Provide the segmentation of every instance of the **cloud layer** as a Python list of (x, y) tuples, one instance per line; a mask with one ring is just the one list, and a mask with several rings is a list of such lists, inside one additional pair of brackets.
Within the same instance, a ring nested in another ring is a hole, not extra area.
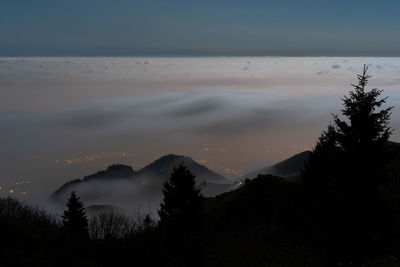
[[(138, 168), (164, 154), (172, 153), (185, 154), (223, 174), (240, 173), (275, 162), (302, 150), (312, 147), (316, 138), (331, 120), (331, 113), (340, 113), (340, 99), (348, 90), (364, 64), (369, 64), (372, 76), (370, 86), (385, 89), (384, 94), (390, 97), (388, 105), (400, 106), (400, 58), (225, 58), (216, 58), (0, 58), (0, 80), (2, 95), (0, 102), (0, 124), (1, 138), (0, 165), (3, 171), (0, 181), (9, 181), (27, 177), (37, 187), (50, 192), (67, 180), (81, 177), (112, 163), (121, 162)], [(115, 156), (100, 157), (90, 161), (78, 161), (74, 164), (58, 164), (68, 160), (102, 153)], [(400, 128), (400, 115), (396, 107), (392, 117), (393, 128)], [(400, 141), (400, 134), (395, 132), (392, 139)], [(130, 157), (121, 157), (122, 153), (127, 153)]]

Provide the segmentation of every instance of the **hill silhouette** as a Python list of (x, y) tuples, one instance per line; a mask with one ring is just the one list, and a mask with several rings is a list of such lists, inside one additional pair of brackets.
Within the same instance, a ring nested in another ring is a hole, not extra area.
[(68, 191), (69, 193), (69, 189), (75, 185), (86, 182), (99, 180), (104, 179), (109, 179), (132, 178), (136, 173), (131, 166), (120, 164), (114, 164), (109, 166), (106, 170), (99, 171), (93, 174), (86, 176), (81, 179), (75, 179), (68, 182), (63, 185), (52, 194), (52, 198), (56, 198), (60, 195)]
[[(190, 168), (196, 176), (197, 186), (202, 188), (207, 196), (213, 196), (232, 189), (233, 185), (224, 177), (197, 163), (189, 157), (179, 155), (169, 154), (158, 159), (138, 171), (134, 171), (131, 166), (120, 164), (111, 165), (105, 170), (94, 173), (83, 178), (70, 181), (64, 184), (51, 195), (51, 199), (55, 202), (61, 204), (65, 202), (66, 198), (71, 191), (77, 191), (83, 200), (91, 206), (100, 206), (111, 205), (119, 207), (124, 206), (134, 205), (143, 209), (151, 205), (154, 212), (157, 208), (161, 198), (161, 189), (164, 182), (167, 181), (174, 166), (177, 166), (182, 163)], [(97, 210), (102, 211), (102, 209)]]
[[(64, 202), (66, 194), (84, 184), (90, 185), (94, 182), (112, 182), (115, 184), (126, 181), (140, 181), (145, 180), (146, 184), (141, 193), (153, 196), (155, 194), (157, 199), (163, 182), (167, 180), (174, 166), (177, 166), (182, 163), (190, 169), (196, 176), (197, 185), (202, 189), (202, 192), (205, 196), (212, 197), (222, 193), (230, 191), (240, 187), (241, 182), (231, 182), (221, 175), (210, 170), (206, 167), (196, 162), (189, 157), (180, 155), (170, 154), (163, 156), (139, 170), (135, 172), (130, 165), (116, 164), (110, 166), (106, 169), (84, 177), (85, 178), (72, 180), (64, 184), (52, 194), (51, 198), (58, 202)], [(260, 174), (269, 174), (284, 177), (295, 176), (299, 174), (310, 154), (310, 151), (304, 151), (289, 158), (266, 168), (246, 174), (245, 177), (253, 178)], [(93, 205), (106, 205), (110, 203), (93, 203)], [(96, 196), (91, 198), (99, 197), (98, 194), (92, 194)]]
[[(135, 188), (131, 188), (131, 192), (126, 192), (130, 188), (130, 184), (120, 191), (128, 194), (135, 194), (147, 199), (142, 199), (139, 201), (145, 203), (150, 197), (157, 203), (160, 197), (160, 189), (162, 185), (168, 178), (174, 166), (177, 166), (182, 163), (190, 169), (196, 176), (197, 185), (201, 188), (204, 196), (210, 197), (239, 188), (242, 184), (240, 181), (236, 182), (231, 182), (221, 175), (210, 170), (206, 167), (185, 156), (172, 154), (163, 156), (139, 170), (135, 172), (130, 165), (116, 164), (110, 166), (105, 170), (97, 172), (80, 179), (71, 180), (63, 185), (52, 194), (51, 198), (55, 201), (60, 203), (64, 202), (68, 193), (73, 190), (79, 190), (79, 188), (85, 188), (82, 196), (85, 201), (96, 201), (89, 205), (100, 206), (109, 205), (107, 196), (110, 192), (114, 193), (112, 189), (108, 190), (98, 190), (98, 184), (111, 184), (113, 188), (119, 184), (126, 184), (126, 182), (136, 182)], [(310, 155), (310, 151), (305, 151), (273, 165), (245, 175), (245, 177), (253, 178), (260, 174), (269, 174), (284, 177), (289, 177), (299, 175), (304, 163)], [(120, 195), (113, 196), (114, 202), (112, 204), (118, 206), (116, 199), (120, 198), (124, 199), (123, 193), (118, 194)]]
[(171, 154), (162, 156), (162, 157), (151, 163), (138, 171), (137, 175), (159, 177), (164, 180), (168, 179), (169, 176), (172, 171), (174, 166), (177, 166), (182, 163), (186, 166), (196, 175), (196, 180), (198, 184), (204, 181), (219, 183), (222, 182), (227, 182), (226, 178), (210, 170), (206, 167), (199, 164), (189, 157), (179, 155)]
[(303, 168), (311, 153), (310, 151), (305, 151), (294, 155), (287, 159), (275, 164), (246, 174), (245, 177), (252, 178), (256, 177), (259, 174), (269, 174), (282, 177), (290, 177), (295, 176), (300, 174), (302, 168)]

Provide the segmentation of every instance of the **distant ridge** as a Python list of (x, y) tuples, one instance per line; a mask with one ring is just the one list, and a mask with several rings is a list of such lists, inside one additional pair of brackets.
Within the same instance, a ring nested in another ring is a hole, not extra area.
[(253, 178), (260, 174), (264, 175), (267, 174), (283, 177), (290, 177), (295, 176), (300, 174), (301, 170), (304, 166), (305, 163), (308, 159), (312, 151), (304, 151), (278, 163), (271, 166), (260, 169), (256, 171), (251, 172), (243, 176), (250, 178)]
[(120, 164), (114, 164), (109, 166), (106, 170), (99, 171), (94, 174), (88, 175), (81, 179), (75, 179), (68, 182), (63, 185), (52, 194), (51, 198), (57, 198), (61, 194), (65, 192), (70, 188), (81, 183), (98, 180), (107, 179), (114, 179), (129, 178), (133, 177), (136, 173), (131, 166)]
[(100, 171), (94, 174), (86, 176), (81, 180), (86, 181), (87, 181), (105, 178), (111, 178), (109, 177), (120, 178), (131, 177), (135, 175), (136, 173), (131, 166), (129, 166), (121, 164), (113, 164), (108, 167), (105, 171)]
[(80, 185), (86, 183), (100, 181), (115, 181), (123, 179), (128, 180), (144, 179), (151, 184), (152, 183), (156, 186), (160, 185), (169, 179), (170, 174), (172, 171), (174, 166), (178, 166), (182, 163), (192, 171), (196, 176), (196, 180), (199, 186), (202, 182), (219, 183), (227, 183), (226, 178), (210, 170), (204, 166), (199, 164), (189, 157), (183, 156), (182, 155), (168, 154), (151, 163), (138, 171), (134, 171), (131, 166), (120, 164), (111, 165), (106, 169), (87, 176), (81, 179), (75, 179), (68, 182), (63, 185), (50, 196), (54, 200), (59, 200), (65, 198), (65, 195), (76, 188)]
[(169, 179), (169, 176), (172, 171), (174, 166), (178, 166), (181, 164), (185, 165), (190, 171), (196, 175), (196, 180), (198, 184), (204, 181), (213, 182), (227, 182), (226, 178), (210, 170), (206, 167), (197, 163), (189, 157), (183, 156), (182, 155), (168, 154), (160, 158), (146, 166), (137, 172), (140, 175), (150, 175), (165, 178), (165, 180)]

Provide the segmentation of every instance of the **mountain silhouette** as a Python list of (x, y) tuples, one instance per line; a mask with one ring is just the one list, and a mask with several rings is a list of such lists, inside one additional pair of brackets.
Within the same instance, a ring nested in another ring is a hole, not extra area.
[(304, 151), (293, 156), (287, 159), (268, 167), (263, 168), (256, 171), (251, 172), (243, 176), (250, 178), (254, 178), (259, 174), (268, 174), (283, 177), (290, 177), (294, 176), (299, 175), (301, 170), (304, 166), (305, 162), (309, 157), (311, 153), (310, 151)]
[(204, 188), (206, 193), (212, 196), (229, 190), (232, 186), (226, 178), (197, 163), (189, 157), (179, 155), (169, 154), (158, 159), (138, 171), (134, 171), (131, 166), (120, 164), (111, 165), (105, 170), (86, 176), (82, 179), (78, 179), (72, 180), (64, 184), (51, 195), (51, 199), (57, 203), (64, 203), (66, 198), (71, 191), (77, 191), (81, 198), (90, 205), (111, 205), (120, 206), (121, 202), (124, 204), (133, 203), (138, 206), (145, 207), (150, 199), (152, 199), (152, 204), (158, 204), (161, 197), (161, 190), (162, 186), (169, 178), (174, 166), (183, 164), (189, 168), (196, 177), (197, 186)]
[(174, 166), (180, 165), (181, 163), (189, 169), (192, 173), (196, 175), (196, 180), (198, 184), (204, 181), (220, 183), (220, 182), (225, 183), (227, 182), (226, 178), (210, 170), (204, 166), (199, 164), (193, 160), (189, 157), (178, 155), (173, 154), (169, 154), (162, 157), (138, 171), (138, 175), (159, 177), (166, 180), (169, 179), (169, 176), (172, 171)]
[[(233, 183), (229, 181), (224, 177), (199, 164), (189, 157), (173, 154), (169, 154), (161, 157), (148, 165), (137, 171), (133, 170), (131, 166), (120, 164), (115, 164), (110, 166), (106, 169), (87, 176), (82, 179), (71, 180), (63, 185), (52, 194), (51, 199), (59, 204), (64, 204), (70, 191), (76, 191), (87, 205), (113, 205), (123, 209), (124, 204), (128, 209), (133, 206), (142, 208), (156, 210), (162, 198), (161, 189), (163, 185), (169, 178), (174, 166), (183, 164), (189, 168), (196, 177), (197, 186), (202, 189), (202, 194), (207, 197), (213, 197), (219, 194), (237, 189), (242, 183)], [(269, 167), (247, 174), (246, 177), (253, 178), (260, 174), (269, 174), (284, 177), (291, 177), (299, 174), (310, 154), (308, 150)]]
[(136, 172), (129, 166), (121, 164), (114, 164), (109, 166), (106, 170), (99, 171), (93, 174), (86, 176), (81, 179), (75, 179), (68, 182), (63, 185), (52, 194), (52, 198), (56, 198), (60, 195), (66, 192), (70, 191), (69, 189), (74, 186), (85, 182), (94, 181), (104, 179), (126, 178), (130, 178), (135, 176)]

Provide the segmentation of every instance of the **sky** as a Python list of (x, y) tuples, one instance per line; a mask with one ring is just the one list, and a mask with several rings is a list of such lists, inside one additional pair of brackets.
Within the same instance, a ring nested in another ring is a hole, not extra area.
[(0, 5), (0, 56), (216, 56), (261, 56), (265, 55), (284, 56), (400, 56), (400, 2), (396, 0), (375, 1), (347, 0), (267, 0), (231, 1), (155, 0), (72, 0), (68, 1), (54, 0), (1, 0)]
[(63, 183), (102, 170), (115, 163), (127, 164), (138, 170), (162, 156), (171, 153), (189, 156), (201, 164), (231, 179), (256, 169), (267, 166), (313, 147), (317, 138), (332, 120), (332, 114), (340, 114), (341, 99), (351, 88), (350, 84), (356, 82), (356, 74), (361, 72), (363, 64), (369, 65), (371, 75), (370, 88), (376, 87), (384, 90), (383, 96), (389, 96), (387, 106), (394, 106), (391, 123), (395, 131), (390, 140), (400, 142), (400, 58), (356, 57), (160, 57), (91, 57), (87, 58), (71, 57), (27, 58), (0, 58), (0, 130), (1, 134), (0, 145), (0, 191), (7, 193), (17, 183), (46, 198)]

